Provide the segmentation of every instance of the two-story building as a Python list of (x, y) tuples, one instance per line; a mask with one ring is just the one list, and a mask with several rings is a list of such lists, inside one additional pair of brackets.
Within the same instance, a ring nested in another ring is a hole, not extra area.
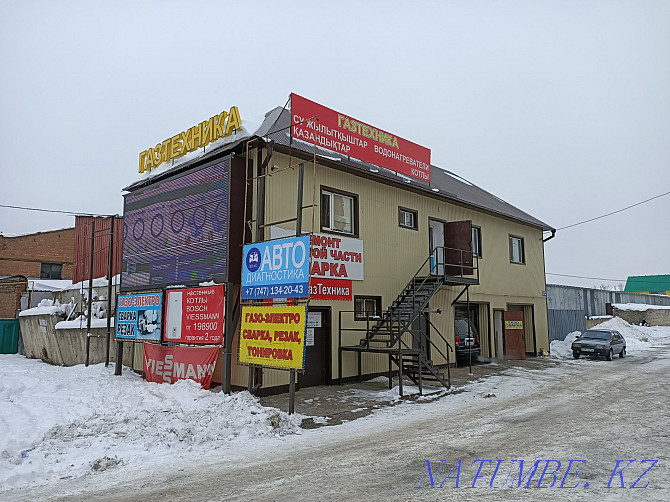
[[(314, 233), (309, 310), (312, 320), (304, 373), (298, 377), (298, 386), (318, 385), (397, 372), (399, 368), (415, 380), (419, 366), (426, 377), (439, 381), (448, 362), (454, 365), (455, 356), (480, 352), (483, 357), (524, 357), (549, 348), (543, 238), (544, 233), (555, 229), (452, 172), (433, 165), (424, 166), (428, 175), (408, 175), (346, 155), (324, 137), (329, 131), (299, 139), (294, 127), (298, 120), (286, 107), (270, 111), (261, 125), (245, 127), (181, 162), (145, 173), (127, 189), (122, 280), (123, 290), (140, 290), (162, 283), (150, 277), (166, 277), (165, 271), (186, 262), (177, 257), (164, 258), (181, 249), (166, 238), (160, 267), (150, 263), (132, 263), (132, 238), (150, 233), (156, 238), (169, 225), (172, 233), (190, 224), (192, 233), (183, 243), (210, 239), (196, 259), (188, 274), (172, 275), (174, 283), (194, 284), (211, 279), (219, 282), (212, 250), (226, 248), (226, 279), (235, 284), (235, 304), (239, 304), (241, 247), (244, 243), (264, 241), (298, 233)], [(229, 181), (220, 198), (206, 203), (184, 203), (182, 209), (151, 218), (151, 205), (171, 197), (177, 186), (186, 186), (189, 173), (204, 173), (208, 183), (218, 166)], [(289, 373), (267, 368), (256, 371), (254, 383), (268, 393), (287, 389)], [(250, 372), (232, 356), (232, 387), (247, 387)], [(214, 219), (223, 199), (227, 203), (226, 224), (205, 233), (207, 217)], [(127, 214), (141, 207), (144, 212), (141, 226)], [(146, 255), (151, 246), (141, 245), (139, 238), (136, 255)], [(232, 354), (236, 354), (239, 330), (233, 340)], [(216, 211), (205, 209), (216, 202)], [(159, 157), (157, 146), (151, 160)], [(346, 142), (353, 138), (335, 135)], [(519, 335), (511, 346), (512, 334)], [(173, 190), (161, 190), (170, 183)]]

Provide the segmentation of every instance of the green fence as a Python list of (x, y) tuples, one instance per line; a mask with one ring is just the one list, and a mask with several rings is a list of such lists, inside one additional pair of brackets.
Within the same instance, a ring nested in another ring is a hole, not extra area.
[(18, 353), (19, 323), (19, 319), (0, 319), (0, 354), (13, 354)]

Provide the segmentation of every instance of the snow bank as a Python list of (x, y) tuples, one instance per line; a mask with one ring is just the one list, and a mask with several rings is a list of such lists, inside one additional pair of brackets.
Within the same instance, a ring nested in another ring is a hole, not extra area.
[[(670, 327), (666, 326), (654, 326), (648, 327), (632, 325), (619, 317), (614, 317), (609, 320), (599, 324), (592, 329), (612, 329), (621, 333), (624, 337), (626, 341), (626, 350), (627, 354), (651, 349), (655, 343), (670, 340)], [(572, 354), (571, 345), (575, 338), (581, 334), (578, 330), (567, 335), (564, 341), (552, 341), (550, 347), (551, 355), (556, 357), (565, 359), (572, 358)]]
[(148, 383), (128, 369), (122, 376), (114, 376), (114, 366), (95, 365), (91, 366), (57, 367), (15, 355), (0, 355), (0, 476), (0, 491), (28, 485), (53, 483), (64, 477), (74, 477), (123, 465), (141, 469), (156, 462), (182, 462), (192, 449), (199, 446), (209, 452), (224, 447), (249, 448), (249, 439), (281, 436), (297, 432), (303, 416), (261, 406), (258, 399), (247, 392), (240, 392), (229, 396), (200, 389), (200, 384), (190, 381), (179, 381), (173, 385)]
[(580, 331), (575, 331), (568, 334), (563, 341), (555, 340), (550, 342), (550, 352), (551, 356), (557, 357), (563, 359), (568, 359), (573, 357), (572, 352), (571, 345), (573, 342), (581, 333)]

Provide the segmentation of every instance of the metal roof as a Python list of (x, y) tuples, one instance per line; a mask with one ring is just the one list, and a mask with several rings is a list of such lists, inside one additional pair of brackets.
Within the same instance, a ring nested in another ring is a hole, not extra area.
[[(398, 174), (393, 171), (316, 146), (316, 155), (322, 163), (330, 167), (356, 173), (365, 177), (396, 185), (403, 189), (421, 192), (432, 197), (476, 208), (528, 224), (540, 228), (544, 231), (553, 231), (553, 227), (462, 178), (453, 172), (431, 165), (431, 183)], [(261, 125), (252, 135), (214, 149), (199, 157), (177, 165), (153, 177), (138, 180), (123, 190), (132, 190), (200, 164), (236, 149), (246, 141), (253, 138), (262, 138), (267, 141), (271, 140), (281, 147), (308, 155), (314, 155), (314, 145), (300, 140), (290, 140), (290, 112), (278, 106), (267, 113)]]
[(628, 276), (624, 291), (629, 292), (666, 291), (670, 291), (670, 275), (650, 275), (646, 276)]

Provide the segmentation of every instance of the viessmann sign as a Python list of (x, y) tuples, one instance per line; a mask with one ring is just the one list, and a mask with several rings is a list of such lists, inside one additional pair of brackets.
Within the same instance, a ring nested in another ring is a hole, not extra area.
[(292, 124), (291, 133), (293, 138), (316, 144), (321, 147), (367, 162), (374, 164), (423, 181), (430, 182), (430, 149), (404, 139), (292, 93), (291, 98), (291, 116)]

